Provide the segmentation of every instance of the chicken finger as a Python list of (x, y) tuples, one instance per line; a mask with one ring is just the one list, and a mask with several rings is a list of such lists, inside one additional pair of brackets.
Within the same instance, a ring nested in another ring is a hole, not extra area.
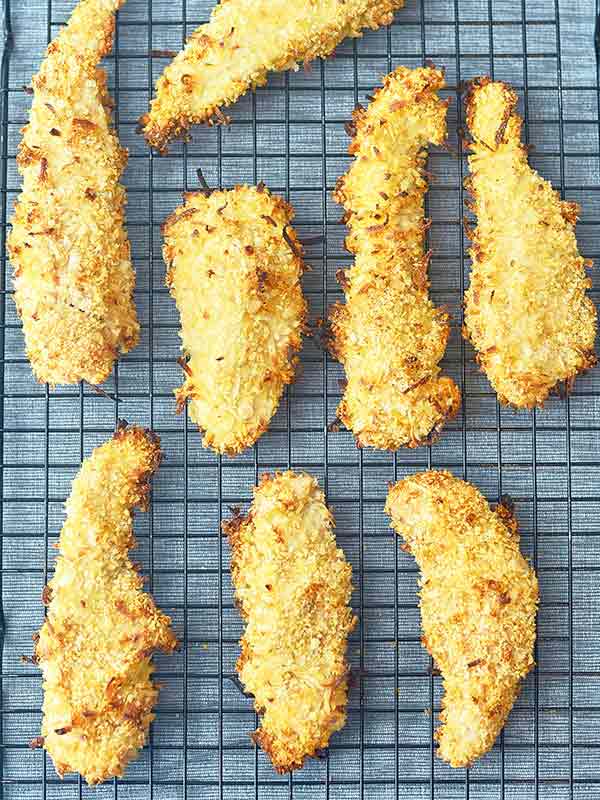
[(143, 581), (127, 554), (135, 544), (132, 525), (132, 509), (136, 506), (146, 508), (150, 478), (158, 467), (161, 455), (157, 437), (137, 427), (119, 427), (113, 438), (95, 450), (83, 464), (75, 480), (67, 504), (67, 517), (61, 533), (55, 572), (42, 596), (49, 609), (35, 648), (36, 659), (43, 673), (44, 695), (42, 733), (44, 747), (52, 758), (58, 775), (77, 771), (92, 785), (123, 774), (124, 768), (145, 742), (158, 694), (158, 686), (152, 682), (152, 651), (158, 649), (171, 653), (177, 644), (168, 617), (157, 609), (150, 595), (142, 591)]
[(48, 48), (46, 57), (33, 81), (33, 100), (29, 122), (23, 129), (23, 137), (16, 161), (24, 184), (14, 212), (8, 249), (14, 272), (15, 302), (22, 321), (27, 353), (37, 380), (53, 384), (86, 381), (97, 385), (108, 377), (119, 351), (128, 352), (138, 343), (139, 326), (133, 301), (134, 277), (124, 222), (125, 189), (118, 181), (126, 165), (127, 153), (121, 148), (111, 122), (111, 101), (107, 92), (105, 72), (96, 65), (111, 50), (115, 13), (125, 0), (80, 0), (67, 25)]
[(184, 50), (180, 52), (159, 78), (149, 113), (141, 117), (140, 126), (149, 145), (164, 153), (171, 139), (183, 136), (191, 125), (202, 122), (227, 121), (220, 108), (233, 103), (248, 90), (264, 84), (270, 70), (280, 71), (297, 68), (298, 61), (306, 63), (315, 58), (328, 56), (344, 38), (360, 36), (363, 28), (375, 29), (391, 23), (394, 10), (404, 6), (404, 0), (300, 0), (293, 3), (283, 0), (227, 0), (216, 5), (207, 24), (201, 26), (191, 35)]
[(252, 445), (266, 429), (277, 408), (285, 385), (293, 380), (297, 358), (293, 355), (301, 346), (301, 335), (305, 325), (306, 307), (300, 283), (303, 268), (302, 249), (290, 224), (294, 213), (288, 204), (261, 185), (224, 191), (187, 193), (184, 202), (164, 224), (164, 258), (169, 268), (167, 282), (181, 315), (183, 349), (189, 360), (181, 362), (186, 374), (184, 385), (175, 391), (179, 409), (189, 400), (190, 417), (205, 434), (203, 444), (218, 452), (233, 455)]
[(407, 550), (413, 553), (421, 570), (420, 591), (423, 643), (441, 670), (445, 691), (440, 718), (441, 725), (436, 734), (439, 745), (438, 755), (454, 767), (467, 767), (492, 747), (518, 695), (521, 680), (533, 667), (538, 586), (535, 573), (520, 553), (517, 522), (508, 503), (500, 503), (494, 512), (476, 488), (446, 472), (429, 471), (406, 478), (390, 488), (386, 506), (393, 527), (405, 538)]
[(425, 231), (424, 196), (428, 186), (423, 173), (427, 143), (443, 144), (446, 137), (446, 103), (439, 100), (436, 92), (444, 86), (443, 72), (431, 67), (414, 69), (400, 67), (386, 78), (367, 110), (360, 108), (354, 113), (355, 138), (349, 150), (356, 158), (348, 173), (339, 182), (335, 197), (344, 207), (350, 232), (345, 245), (356, 257), (353, 268), (337, 274), (346, 295), (346, 305), (335, 304), (330, 313), (330, 352), (344, 364), (347, 380), (343, 398), (338, 408), (338, 418), (354, 433), (358, 445), (394, 450), (402, 446), (415, 447), (428, 441), (460, 407), (460, 392), (452, 379), (440, 376), (439, 360), (443, 357), (449, 333), (448, 314), (434, 306), (428, 296), (428, 256), (424, 252)]
[(585, 292), (591, 285), (584, 268), (592, 265), (580, 255), (574, 231), (579, 211), (578, 203), (561, 200), (559, 194), (528, 164), (527, 149), (521, 142), (522, 120), (515, 110), (519, 98), (508, 85), (483, 78), (474, 83), (467, 99), (467, 120), (472, 139), (469, 161), (471, 172), (467, 185), (473, 196), (472, 209), (477, 216), (477, 228), (469, 234), (473, 242), (470, 253), (472, 261), (471, 283), (465, 297), (465, 334), (478, 352), (477, 359), (503, 403), (522, 408), (541, 406), (551, 391), (564, 381), (570, 389), (576, 375), (596, 364), (594, 349), (597, 325), (595, 306)]
[(348, 604), (351, 593), (351, 567), (336, 544), (332, 530), (334, 521), (316, 481), (308, 475), (288, 472), (271, 476), (265, 475), (255, 491), (251, 510), (246, 517), (237, 516), (223, 525), (232, 547), (232, 575), (239, 607), (246, 624), (237, 669), (246, 690), (255, 696), (255, 709), (262, 714), (261, 726), (253, 737), (269, 756), (276, 770), (281, 773), (300, 768), (305, 760), (327, 746), (331, 735), (345, 725), (348, 681), (347, 638), (357, 622)]

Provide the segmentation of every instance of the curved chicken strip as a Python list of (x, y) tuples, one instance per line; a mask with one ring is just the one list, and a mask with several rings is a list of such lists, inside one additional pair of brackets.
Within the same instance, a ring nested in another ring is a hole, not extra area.
[(151, 103), (151, 111), (139, 120), (145, 137), (151, 146), (163, 152), (172, 139), (183, 136), (191, 125), (202, 122), (227, 121), (219, 107), (232, 104), (247, 91), (265, 83), (268, 71), (296, 69), (299, 62), (306, 63), (315, 58), (328, 56), (344, 38), (360, 36), (363, 28), (376, 29), (392, 22), (393, 12), (405, 5), (403, 0), (301, 0), (291, 3), (287, 0), (228, 0), (215, 6), (209, 23), (202, 25), (191, 35), (186, 46), (165, 70), (157, 82), (156, 97)]
[(122, 774), (125, 767), (145, 742), (158, 694), (158, 686), (152, 682), (152, 650), (173, 651), (177, 643), (167, 616), (157, 610), (151, 596), (143, 591), (143, 582), (127, 553), (136, 544), (132, 526), (132, 510), (136, 505), (146, 509), (151, 475), (157, 470), (161, 455), (158, 439), (151, 433), (135, 427), (120, 427), (111, 440), (95, 450), (82, 466), (67, 502), (67, 517), (61, 533), (55, 572), (42, 597), (49, 608), (36, 645), (36, 659), (42, 669), (44, 694), (42, 731), (43, 743), (61, 777), (67, 772), (78, 772), (92, 785)]
[(470, 162), (471, 176), (467, 184), (474, 198), (472, 209), (477, 216), (477, 228), (469, 234), (473, 240), (471, 284), (465, 296), (465, 334), (478, 352), (477, 360), (497, 392), (501, 402), (520, 408), (540, 406), (554, 388), (564, 380), (570, 388), (577, 374), (595, 365), (594, 345), (597, 326), (594, 304), (585, 293), (592, 283), (585, 273), (586, 262), (579, 253), (574, 231), (579, 211), (577, 203), (562, 201), (551, 185), (528, 165), (526, 148), (520, 141), (522, 120), (515, 111), (518, 99), (514, 91), (506, 84), (482, 78), (474, 84), (467, 100), (467, 122), (472, 137)]
[(218, 452), (233, 455), (252, 445), (266, 429), (277, 408), (285, 385), (292, 382), (297, 360), (293, 355), (301, 346), (301, 335), (305, 324), (306, 306), (300, 283), (303, 266), (300, 243), (290, 225), (293, 215), (292, 207), (260, 185), (224, 191), (187, 193), (184, 202), (166, 222), (164, 228), (164, 258), (169, 268), (167, 282), (181, 315), (183, 349), (189, 360), (181, 363), (187, 375), (183, 386), (175, 392), (180, 410), (189, 397), (190, 418), (205, 432), (203, 443)]
[(127, 161), (127, 152), (121, 148), (110, 120), (111, 101), (107, 92), (105, 72), (96, 66), (111, 49), (115, 12), (124, 0), (81, 0), (67, 26), (50, 45), (38, 75), (32, 81), (34, 95), (29, 124), (25, 126), (17, 158), (18, 167), (23, 177), (23, 188), (14, 213), (8, 247), (14, 271), (15, 301), (23, 323), (27, 354), (38, 381), (52, 383), (103, 382), (110, 373), (119, 351), (128, 352), (138, 343), (139, 329), (133, 298), (135, 280), (124, 222), (125, 189), (118, 183)]
[(223, 524), (232, 548), (232, 575), (239, 607), (246, 624), (237, 669), (246, 690), (255, 696), (255, 708), (263, 714), (260, 729), (252, 736), (269, 756), (276, 770), (281, 773), (300, 768), (306, 757), (316, 756), (319, 750), (327, 746), (331, 735), (345, 725), (349, 668), (346, 659), (347, 639), (357, 621), (348, 605), (352, 591), (351, 570), (341, 549), (337, 549), (333, 530), (334, 521), (316, 481), (305, 473), (289, 472), (265, 475), (256, 489), (250, 513), (244, 518), (238, 516)]
[(354, 113), (355, 137), (349, 152), (357, 157), (348, 173), (339, 181), (335, 197), (344, 207), (350, 232), (345, 245), (356, 257), (354, 266), (348, 272), (337, 272), (346, 296), (346, 305), (336, 304), (330, 312), (330, 350), (344, 365), (348, 382), (337, 414), (343, 424), (354, 432), (358, 445), (394, 450), (402, 446), (415, 447), (426, 442), (460, 407), (460, 391), (450, 378), (440, 376), (439, 362), (444, 354), (449, 333), (448, 314), (434, 307), (428, 296), (427, 268), (430, 255), (424, 253), (426, 222), (424, 218), (424, 196), (428, 186), (424, 176), (427, 143), (442, 144), (446, 138), (446, 103), (439, 100), (436, 92), (444, 86), (443, 72), (430, 67), (411, 70), (402, 66), (387, 77), (367, 110), (360, 108)]
[(421, 570), (420, 599), (424, 644), (441, 670), (445, 692), (442, 703), (441, 726), (436, 733), (439, 744), (438, 755), (455, 767), (468, 766), (492, 747), (518, 695), (521, 680), (533, 667), (538, 586), (535, 573), (520, 553), (517, 523), (509, 506), (501, 502), (494, 512), (476, 488), (446, 472), (430, 471), (408, 477), (390, 488), (385, 510), (392, 517), (392, 525), (406, 540), (408, 550), (413, 553)]

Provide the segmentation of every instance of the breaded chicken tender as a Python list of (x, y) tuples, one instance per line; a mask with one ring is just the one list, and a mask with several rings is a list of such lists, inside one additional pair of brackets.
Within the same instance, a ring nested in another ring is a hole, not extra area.
[(333, 531), (334, 521), (316, 481), (308, 474), (288, 472), (264, 475), (255, 491), (252, 505), (247, 517), (236, 516), (223, 524), (232, 548), (231, 568), (237, 603), (246, 624), (237, 669), (245, 690), (255, 696), (255, 709), (262, 714), (261, 726), (252, 737), (268, 754), (277, 772), (281, 773), (302, 767), (305, 758), (318, 755), (319, 750), (327, 746), (331, 735), (345, 725), (349, 669), (346, 659), (347, 640), (357, 621), (349, 606), (352, 571), (341, 549), (337, 549)]
[(405, 549), (413, 553), (421, 570), (420, 599), (423, 634), (422, 641), (442, 672), (445, 693), (440, 717), (441, 725), (436, 734), (439, 745), (438, 755), (454, 767), (467, 767), (492, 747), (518, 695), (521, 681), (533, 667), (538, 589), (535, 573), (520, 553), (517, 523), (508, 501), (503, 501), (493, 510), (475, 487), (445, 472), (428, 471), (408, 477), (391, 487), (385, 507), (393, 526), (406, 539)]
[(528, 165), (526, 146), (521, 143), (522, 120), (515, 110), (519, 98), (507, 84), (482, 78), (474, 83), (467, 99), (467, 120), (472, 139), (469, 161), (471, 174), (466, 185), (473, 197), (472, 209), (477, 216), (477, 228), (469, 234), (473, 241), (471, 282), (465, 297), (465, 334), (478, 352), (477, 359), (503, 403), (520, 408), (531, 408), (542, 405), (549, 393), (564, 381), (569, 389), (577, 374), (595, 365), (594, 345), (597, 326), (595, 306), (585, 292), (591, 285), (584, 268), (592, 265), (580, 255), (574, 231), (579, 212), (578, 203), (563, 201), (551, 185)]
[(183, 351), (188, 360), (181, 362), (186, 375), (184, 385), (175, 391), (179, 410), (189, 398), (189, 416), (205, 434), (203, 444), (219, 453), (235, 455), (253, 444), (266, 429), (277, 408), (285, 385), (292, 382), (306, 316), (306, 306), (300, 283), (303, 266), (301, 246), (290, 224), (294, 210), (281, 198), (273, 195), (262, 185), (223, 191), (186, 193), (184, 203), (169, 217), (164, 226), (164, 257), (168, 267), (167, 282), (181, 315)]
[(403, 446), (414, 447), (427, 442), (460, 407), (460, 391), (449, 377), (440, 377), (439, 362), (444, 354), (449, 333), (448, 314), (435, 308), (428, 296), (428, 254), (424, 253), (425, 234), (424, 197), (427, 187), (424, 171), (428, 142), (440, 145), (445, 141), (447, 103), (440, 100), (436, 92), (444, 86), (443, 72), (432, 67), (411, 70), (402, 66), (385, 78), (383, 88), (377, 91), (368, 109), (359, 108), (353, 116), (356, 133), (349, 152), (356, 157), (348, 173), (338, 183), (335, 199), (344, 206), (350, 232), (345, 245), (356, 258), (351, 270), (337, 272), (346, 297), (346, 305), (335, 304), (330, 313), (330, 353), (344, 364), (347, 380), (343, 398), (337, 412), (339, 418), (354, 434), (358, 445), (394, 450)]
[(111, 50), (115, 13), (124, 0), (81, 0), (67, 26), (49, 46), (46, 57), (33, 81), (33, 100), (29, 124), (24, 127), (17, 158), (18, 168), (23, 177), (23, 190), (15, 206), (8, 249), (14, 272), (15, 300), (23, 325), (27, 354), (37, 380), (53, 384), (87, 381), (96, 385), (108, 377), (119, 351), (128, 352), (138, 343), (139, 326), (133, 301), (134, 277), (124, 220), (125, 190), (118, 181), (126, 165), (127, 153), (121, 148), (111, 122), (111, 100), (107, 92), (105, 72), (96, 65)]
[(164, 153), (170, 140), (185, 135), (188, 128), (197, 123), (226, 122), (220, 107), (230, 105), (246, 92), (266, 83), (268, 71), (297, 69), (299, 63), (330, 55), (338, 44), (348, 37), (359, 37), (364, 28), (376, 29), (392, 22), (394, 10), (404, 6), (404, 0), (299, 0), (291, 3), (286, 0), (224, 0), (213, 9), (209, 23), (199, 26), (190, 37), (186, 46), (163, 72), (156, 85), (156, 97), (151, 103), (150, 112), (140, 118), (140, 124), (149, 145)]
[(122, 774), (125, 767), (145, 742), (159, 690), (152, 680), (152, 652), (157, 649), (170, 653), (177, 645), (168, 617), (157, 609), (150, 595), (143, 591), (143, 582), (127, 553), (136, 544), (132, 526), (132, 508), (147, 507), (150, 478), (159, 466), (161, 456), (158, 438), (142, 428), (121, 426), (110, 441), (97, 448), (85, 462), (75, 480), (66, 506), (67, 517), (60, 536), (55, 572), (42, 597), (49, 609), (35, 646), (36, 660), (42, 670), (44, 695), (42, 733), (43, 743), (61, 777), (67, 772), (78, 772), (92, 785)]

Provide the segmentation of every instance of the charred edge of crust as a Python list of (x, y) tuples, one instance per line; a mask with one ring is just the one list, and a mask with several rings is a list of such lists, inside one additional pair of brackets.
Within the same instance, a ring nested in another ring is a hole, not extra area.
[(132, 437), (139, 440), (143, 438), (155, 448), (160, 449), (160, 437), (151, 429), (129, 424), (127, 420), (119, 418), (113, 438), (118, 441), (125, 438)]
[[(238, 610), (243, 621), (246, 622), (247, 616), (242, 605), (237, 596), (236, 585), (236, 579), (239, 568), (239, 548), (241, 532), (244, 527), (251, 522), (252, 516), (252, 508), (244, 515), (239, 507), (230, 508), (233, 516), (228, 520), (221, 521), (221, 531), (227, 536), (231, 550), (231, 555), (230, 568), (234, 590), (234, 604)], [(241, 636), (240, 643), (241, 651), (236, 663), (236, 671), (239, 676), (248, 657), (247, 648), (244, 635)], [(238, 676), (237, 680), (244, 693), (246, 693), (245, 687)]]
[[(264, 751), (269, 758), (275, 771), (279, 774), (285, 774), (294, 771), (303, 767), (307, 759), (313, 758), (318, 760), (322, 760), (328, 757), (328, 747), (323, 748), (315, 747), (298, 758), (285, 761), (276, 758), (276, 749), (272, 735), (262, 728), (259, 728), (249, 735), (251, 740)], [(346, 687), (348, 687), (348, 671), (345, 674)]]
[(515, 511), (515, 505), (511, 496), (507, 494), (503, 494), (496, 506), (494, 510), (496, 515), (504, 525), (511, 537), (518, 536), (518, 522)]
[(43, 606), (48, 607), (52, 600), (52, 590), (49, 584), (46, 584), (42, 590), (41, 599)]
[[(368, 123), (369, 111), (378, 100), (380, 95), (386, 92), (392, 82), (398, 78), (396, 69), (383, 78), (382, 86), (376, 88), (369, 97), (369, 106), (365, 107), (358, 102), (351, 114), (351, 121), (346, 124), (346, 131), (353, 141), (349, 145), (348, 151), (350, 155), (354, 155), (358, 144), (357, 139), (359, 134), (367, 132), (362, 130)], [(436, 66), (431, 61), (423, 67), (417, 69), (439, 75), (444, 79), (444, 69)], [(424, 88), (415, 93), (415, 101), (421, 99), (424, 93), (433, 86), (435, 90), (442, 87), (434, 80), (429, 80)], [(344, 174), (337, 181), (335, 192), (339, 191), (343, 188)], [(395, 111), (403, 106), (399, 106)], [(412, 74), (412, 70), (408, 75)]]
[(599, 360), (594, 350), (581, 351), (581, 363), (572, 375), (566, 379), (557, 381), (548, 393), (555, 393), (562, 397), (564, 392), (565, 398), (572, 393), (576, 379), (587, 372), (598, 364)]
[[(174, 227), (180, 220), (193, 216), (199, 210), (194, 208), (188, 208), (187, 204), (192, 197), (199, 196), (209, 199), (207, 195), (203, 190), (197, 190), (184, 193), (182, 196), (184, 200), (184, 204), (179, 206), (166, 217), (161, 226), (161, 232), (163, 236), (167, 235), (170, 228)], [(211, 193), (215, 194), (216, 192)]]
[(429, 446), (433, 445), (438, 441), (442, 431), (448, 422), (455, 418), (461, 407), (461, 399), (459, 395), (458, 401), (447, 409), (428, 435), (424, 437), (420, 440), (416, 440), (408, 443), (407, 448), (412, 449), (424, 446)]
[[(270, 420), (268, 421), (263, 421), (255, 426), (251, 432), (252, 440), (249, 445), (247, 440), (238, 439), (234, 445), (220, 447), (216, 447), (212, 441), (203, 440), (203, 446), (211, 449), (218, 454), (230, 457), (234, 457), (245, 451), (249, 447), (257, 441), (268, 429)], [(200, 425), (197, 425), (198, 432), (205, 437), (207, 430)], [(193, 393), (189, 393), (186, 398), (193, 398)], [(291, 383), (292, 379), (286, 382)]]
[[(444, 428), (448, 422), (455, 418), (461, 408), (462, 398), (459, 392), (457, 399), (447, 410), (440, 410), (439, 404), (435, 403), (435, 397), (432, 401), (442, 415), (429, 433), (420, 439), (412, 439), (400, 445), (409, 449), (414, 449), (425, 446), (432, 446), (437, 442)], [(376, 448), (393, 452), (397, 451), (400, 447), (391, 441), (387, 446), (383, 447), (377, 444)], [(359, 448), (369, 447), (373, 446), (369, 442), (361, 441), (359, 433), (355, 435), (356, 446)], [(417, 384), (422, 385), (421, 381)], [(440, 380), (435, 378), (432, 380)]]
[(250, 522), (252, 518), (250, 509), (245, 516), (239, 508), (232, 508), (232, 518), (222, 521), (221, 526), (222, 531), (228, 538), (232, 551), (231, 567), (233, 572), (236, 557), (236, 552), (239, 544), (240, 532), (243, 527)]
[[(581, 215), (581, 205), (576, 201), (566, 201), (562, 199), (559, 192), (555, 190), (557, 196), (560, 201), (561, 213), (564, 219), (575, 228)], [(590, 260), (590, 267), (592, 267), (594, 262)]]
[(231, 124), (231, 118), (223, 112), (220, 106), (216, 105), (206, 110), (204, 114), (198, 117), (183, 114), (175, 118), (170, 118), (164, 126), (152, 122), (150, 113), (143, 114), (138, 120), (138, 131), (142, 133), (148, 145), (162, 155), (167, 155), (169, 144), (180, 140), (186, 142), (190, 142), (190, 128), (197, 124), (205, 124), (210, 127), (218, 125), (227, 125)]
[(339, 308), (344, 308), (346, 307), (340, 302), (331, 304), (327, 310), (327, 317), (319, 317), (316, 321), (317, 340), (320, 344), (323, 350), (327, 351), (335, 360), (341, 362), (342, 360), (338, 341), (340, 337), (336, 335), (333, 329), (334, 323), (334, 318)]
[(136, 477), (140, 491), (140, 501), (139, 505), (142, 510), (147, 509), (152, 477), (156, 472), (163, 458), (163, 453), (161, 449), (159, 436), (149, 428), (144, 428), (130, 424), (125, 420), (119, 418), (113, 439), (118, 442), (129, 438), (135, 443), (145, 443), (150, 449), (147, 469), (140, 472)]
[(45, 740), (43, 736), (37, 736), (30, 740), (29, 744), (29, 748), (33, 750), (43, 748)]
[(515, 509), (515, 503), (512, 497), (508, 494), (503, 494), (498, 502), (498, 506), (503, 506), (508, 512), (513, 513)]
[(302, 768), (307, 757), (311, 757), (312, 753), (308, 753), (300, 759), (290, 760), (286, 763), (276, 760), (276, 749), (271, 735), (263, 729), (260, 728), (250, 734), (251, 740), (263, 750), (269, 758), (275, 771), (279, 774), (284, 774)]
[(516, 112), (518, 101), (518, 96), (511, 86), (505, 82), (501, 81), (494, 81), (488, 76), (481, 76), (466, 83), (465, 107), (467, 126), (473, 141), (472, 129), (475, 110), (475, 95), (477, 90), (486, 86), (492, 83), (497, 83), (502, 86), (505, 96), (508, 100), (506, 110), (496, 133), (495, 144), (499, 145), (502, 141), (509, 119), (514, 115), (520, 117)]

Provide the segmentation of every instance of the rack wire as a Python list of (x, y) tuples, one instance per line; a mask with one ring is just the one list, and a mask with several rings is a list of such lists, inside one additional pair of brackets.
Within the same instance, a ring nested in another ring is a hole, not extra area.
[[(600, 797), (600, 634), (599, 569), (600, 372), (580, 377), (570, 398), (551, 398), (542, 411), (518, 412), (501, 408), (460, 335), (461, 300), (469, 268), (462, 228), (464, 159), (457, 131), (463, 124), (460, 83), (483, 72), (513, 83), (520, 93), (533, 166), (584, 209), (578, 234), (585, 257), (600, 258), (599, 76), (594, 51), (594, 24), (600, 10), (592, 0), (409, 0), (391, 27), (339, 46), (335, 59), (313, 64), (310, 71), (271, 76), (268, 85), (235, 104), (231, 128), (195, 129), (190, 145), (176, 145), (165, 159), (152, 155), (135, 131), (136, 119), (146, 109), (151, 87), (166, 62), (160, 51), (179, 49), (186, 35), (208, 17), (212, 0), (129, 0), (120, 13), (113, 55), (107, 60), (121, 141), (130, 149), (128, 224), (137, 276), (136, 302), (143, 325), (142, 343), (119, 363), (106, 387), (115, 403), (84, 386), (50, 389), (33, 381), (11, 295), (10, 270), (5, 256), (1, 287), (0, 433), (2, 437), (0, 575), (4, 623), (0, 707), (2, 722), (0, 793), (7, 800), (97, 797), (127, 800), (201, 800), (451, 798), (524, 800), (542, 798), (585, 800)], [(433, 447), (390, 454), (356, 449), (349, 433), (328, 431), (338, 401), (341, 370), (310, 338), (304, 344), (301, 374), (286, 395), (270, 429), (252, 450), (232, 460), (205, 451), (187, 416), (176, 418), (172, 389), (180, 383), (177, 311), (164, 286), (159, 224), (193, 185), (198, 166), (214, 186), (262, 180), (295, 204), (300, 237), (323, 236), (307, 247), (310, 266), (304, 287), (315, 318), (339, 296), (334, 271), (349, 262), (331, 189), (349, 164), (344, 123), (384, 74), (401, 63), (417, 67), (427, 58), (447, 69), (451, 152), (431, 152), (430, 169), (436, 178), (429, 195), (432, 294), (453, 311), (453, 330), (444, 367), (463, 388), (463, 412)], [(155, 481), (151, 509), (136, 519), (140, 555), (157, 602), (172, 615), (183, 648), (176, 656), (157, 658), (157, 677), (164, 686), (149, 744), (121, 779), (91, 791), (73, 776), (60, 783), (44, 753), (27, 748), (40, 726), (41, 682), (37, 668), (20, 661), (42, 620), (41, 591), (52, 568), (63, 503), (82, 458), (111, 434), (118, 416), (156, 429), (167, 456)], [(284, 467), (309, 470), (319, 478), (337, 518), (337, 538), (355, 568), (354, 602), (361, 621), (348, 650), (355, 676), (346, 728), (333, 738), (326, 755), (292, 776), (278, 776), (247, 736), (257, 724), (250, 700), (240, 693), (233, 676), (241, 624), (232, 602), (228, 547), (218, 530), (231, 504), (247, 506), (259, 473)], [(453, 770), (436, 758), (432, 736), (441, 693), (440, 679), (420, 643), (415, 566), (390, 531), (383, 510), (388, 481), (427, 467), (447, 468), (478, 485), (492, 502), (505, 492), (515, 498), (524, 549), (537, 568), (541, 587), (537, 663), (494, 750), (470, 770)], [(37, 68), (45, 46), (75, 5), (69, 0), (5, 0), (0, 163), (1, 245), (19, 184), (14, 157), (29, 101), (22, 89)]]

